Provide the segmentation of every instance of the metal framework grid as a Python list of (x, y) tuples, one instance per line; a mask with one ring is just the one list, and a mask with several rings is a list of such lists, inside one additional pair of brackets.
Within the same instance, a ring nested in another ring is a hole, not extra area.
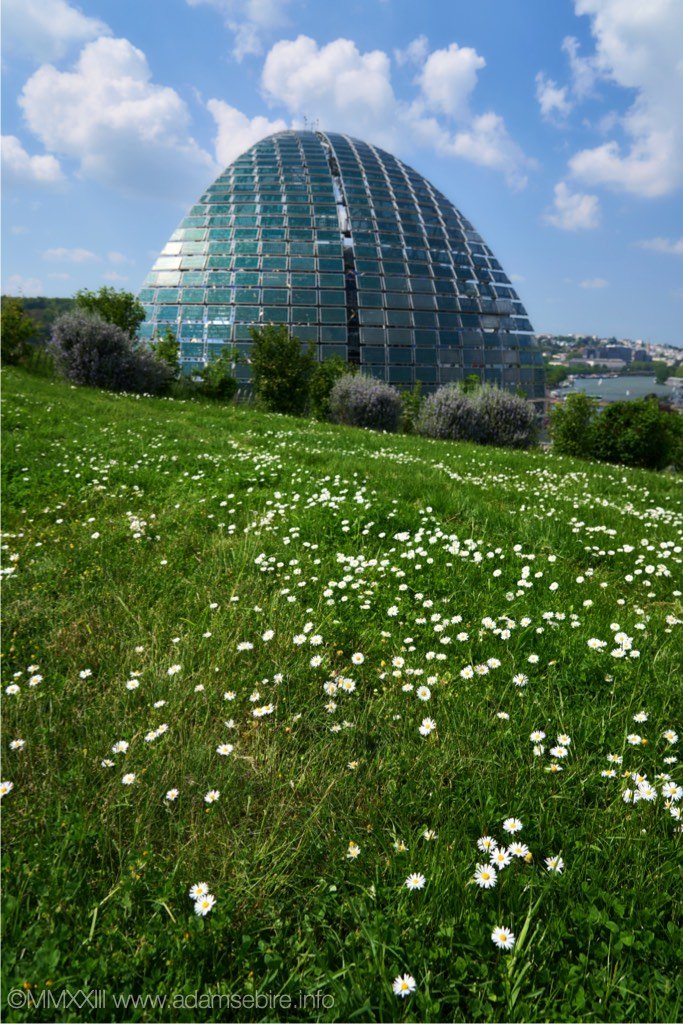
[(159, 256), (140, 293), (147, 315), (140, 334), (150, 339), (170, 328), (179, 340), (184, 368), (202, 365), (226, 344), (234, 344), (245, 358), (238, 363), (238, 377), (249, 380), (250, 328), (268, 323), (284, 324), (305, 343), (313, 343), (321, 360), (334, 353), (375, 376), (404, 388), (421, 381), (424, 390), (474, 374), (508, 389), (522, 388), (531, 399), (544, 396), (544, 370), (525, 309), (497, 260), (464, 216), (421, 175), (385, 151), (345, 135), (315, 131), (284, 131), (260, 141), (228, 167), (190, 210)]

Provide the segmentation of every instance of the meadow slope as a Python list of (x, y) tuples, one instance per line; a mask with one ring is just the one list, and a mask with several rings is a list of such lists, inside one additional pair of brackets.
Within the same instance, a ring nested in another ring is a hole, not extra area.
[[(5, 1020), (681, 1020), (683, 955), (681, 817), (683, 489), (675, 477), (525, 453), (362, 432), (230, 407), (105, 394), (3, 371), (4, 499), (3, 769), (4, 895), (3, 991), (20, 990)], [(104, 991), (97, 1007), (68, 999), (57, 1015), (44, 993)], [(202, 916), (188, 891), (203, 881), (216, 901)], [(516, 936), (508, 950), (491, 940), (501, 926)], [(391, 985), (405, 974), (407, 991), (396, 995)]]

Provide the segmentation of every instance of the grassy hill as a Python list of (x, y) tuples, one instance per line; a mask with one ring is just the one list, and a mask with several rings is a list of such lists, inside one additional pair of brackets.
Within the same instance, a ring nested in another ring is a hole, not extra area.
[[(6, 1020), (680, 1020), (683, 947), (680, 797), (683, 492), (677, 478), (553, 457), (375, 434), (208, 404), (112, 396), (11, 372), (4, 372), (4, 779), (15, 784), (4, 798), (4, 991), (20, 989)], [(101, 991), (100, 1003), (49, 1009), (46, 992)], [(492, 836), (505, 863), (475, 878), (476, 865), (487, 865), (484, 836)], [(216, 904), (202, 917), (187, 894), (204, 881)], [(393, 980), (408, 973), (416, 990), (404, 998), (392, 992)], [(491, 941), (501, 925), (517, 937), (509, 951)]]

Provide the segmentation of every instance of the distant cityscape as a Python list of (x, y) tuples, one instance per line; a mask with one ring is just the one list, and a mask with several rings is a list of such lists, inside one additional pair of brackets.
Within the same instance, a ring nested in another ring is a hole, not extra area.
[(669, 408), (683, 410), (683, 350), (674, 346), (629, 339), (603, 338), (596, 336), (539, 334), (536, 339), (543, 354), (546, 377), (546, 399), (552, 404), (564, 400), (571, 392), (581, 391), (603, 403), (654, 395)]
[(544, 358), (548, 364), (567, 367), (590, 367), (605, 368), (617, 372), (624, 369), (634, 363), (645, 364), (660, 362), (675, 368), (683, 364), (683, 349), (670, 345), (665, 345), (630, 339), (602, 338), (595, 336), (537, 334), (537, 341), (543, 352)]

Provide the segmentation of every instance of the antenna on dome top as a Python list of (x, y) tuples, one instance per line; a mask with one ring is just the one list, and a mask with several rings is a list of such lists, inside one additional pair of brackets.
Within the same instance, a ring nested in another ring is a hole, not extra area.
[(307, 115), (303, 114), (303, 119), (305, 130), (315, 132), (319, 130), (319, 118), (311, 118)]

